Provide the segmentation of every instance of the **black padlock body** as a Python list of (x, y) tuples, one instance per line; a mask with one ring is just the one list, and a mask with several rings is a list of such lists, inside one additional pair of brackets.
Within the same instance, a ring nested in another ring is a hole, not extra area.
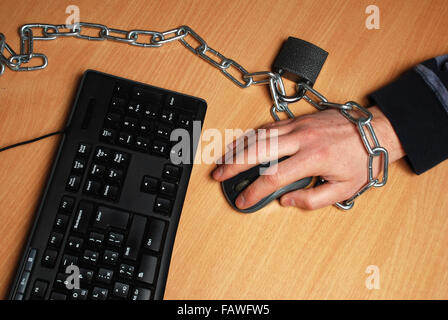
[(313, 44), (298, 38), (289, 37), (282, 46), (279, 53), (276, 58), (273, 65), (273, 71), (294, 82), (305, 81), (312, 85), (314, 84), (325, 62), (328, 55), (328, 52)]

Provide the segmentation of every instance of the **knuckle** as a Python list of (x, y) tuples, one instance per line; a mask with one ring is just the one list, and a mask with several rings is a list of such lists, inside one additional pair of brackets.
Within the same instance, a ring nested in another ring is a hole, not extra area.
[(297, 130), (296, 130), (294, 135), (296, 139), (306, 144), (311, 145), (317, 144), (317, 143), (321, 138), (322, 133), (321, 132), (318, 128), (312, 127), (304, 128), (302, 127)]
[(319, 139), (321, 135), (322, 132), (317, 128), (315, 127), (310, 127), (312, 128), (307, 128), (304, 132), (305, 137), (310, 141), (313, 142)]

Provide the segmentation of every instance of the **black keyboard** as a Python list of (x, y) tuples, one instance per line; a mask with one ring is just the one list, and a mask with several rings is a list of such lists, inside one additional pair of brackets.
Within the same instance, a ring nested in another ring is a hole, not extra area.
[[(84, 75), (60, 146), (22, 258), (8, 298), (19, 300), (36, 299), (73, 300), (96, 299), (124, 299), (137, 300), (162, 299), (164, 291), (172, 249), (192, 167), (194, 155), (207, 105), (204, 100), (89, 70)], [(188, 149), (172, 148), (178, 142), (169, 140), (171, 133), (175, 128), (191, 134)]]

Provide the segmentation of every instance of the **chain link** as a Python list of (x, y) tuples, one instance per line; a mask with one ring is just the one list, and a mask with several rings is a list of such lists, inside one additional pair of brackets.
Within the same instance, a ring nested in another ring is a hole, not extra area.
[[(190, 51), (212, 65), (238, 86), (242, 88), (247, 88), (253, 85), (268, 84), (273, 102), (271, 113), (275, 120), (280, 120), (278, 113), (285, 112), (289, 118), (295, 118), (289, 107), (289, 103), (294, 103), (303, 99), (319, 110), (325, 110), (329, 108), (338, 109), (345, 118), (356, 125), (368, 155), (368, 182), (352, 197), (340, 203), (334, 204), (339, 208), (347, 210), (352, 208), (356, 198), (371, 188), (385, 186), (388, 176), (388, 153), (386, 149), (381, 147), (371, 124), (373, 115), (365, 108), (353, 101), (349, 101), (343, 104), (330, 102), (307, 82), (299, 82), (296, 87), (296, 93), (290, 96), (286, 95), (284, 84), (280, 74), (267, 71), (261, 71), (249, 73), (243, 66), (210, 47), (204, 39), (188, 26), (182, 26), (167, 31), (135, 30), (125, 30), (110, 28), (101, 24), (80, 22), (71, 28), (64, 25), (42, 24), (27, 24), (22, 26), (19, 31), (20, 37), (20, 54), (16, 53), (6, 42), (5, 36), (0, 32), (0, 77), (7, 67), (14, 71), (27, 71), (43, 69), (48, 65), (47, 55), (40, 53), (34, 53), (34, 41), (47, 40), (54, 40), (60, 37), (72, 37), (95, 41), (111, 40), (141, 47), (160, 47), (170, 42), (179, 41)], [(381, 181), (374, 177), (373, 162), (375, 158), (381, 158), (383, 165), (383, 177)], [(81, 32), (89, 30), (98, 30), (97, 36), (91, 36)], [(41, 59), (37, 65), (27, 66), (32, 60)], [(357, 112), (363, 114), (357, 117), (351, 112)], [(142, 40), (141, 36), (148, 37), (146, 41)], [(373, 145), (369, 141), (368, 135), (370, 135)], [(237, 75), (230, 73), (231, 68)], [(35, 36), (39, 30), (41, 35)], [(193, 45), (194, 41), (198, 45)]]
[[(381, 187), (386, 184), (388, 177), (388, 168), (389, 158), (387, 150), (380, 145), (371, 123), (373, 116), (371, 112), (354, 101), (349, 101), (343, 104), (330, 102), (320, 93), (314, 89), (310, 90), (306, 88), (311, 92), (320, 100), (314, 101), (305, 94), (304, 97), (308, 102), (319, 110), (324, 110), (328, 108), (333, 108), (338, 109), (345, 118), (356, 125), (364, 145), (368, 154), (368, 182), (354, 195), (345, 201), (334, 204), (341, 209), (348, 210), (353, 207), (355, 199), (368, 190), (373, 187)], [(382, 167), (383, 177), (381, 181), (375, 178), (373, 170), (373, 160), (378, 157), (382, 162)], [(373, 142), (373, 146), (371, 145), (365, 130), (366, 127)], [(350, 112), (357, 112), (363, 115), (357, 117)]]

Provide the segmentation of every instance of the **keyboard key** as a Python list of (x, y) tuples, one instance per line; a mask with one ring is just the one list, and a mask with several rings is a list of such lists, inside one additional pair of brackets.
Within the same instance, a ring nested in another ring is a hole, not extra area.
[(155, 201), (154, 211), (165, 214), (170, 214), (171, 210), (171, 201), (167, 199), (159, 197), (157, 197)]
[(169, 139), (172, 129), (170, 127), (162, 125), (159, 125), (156, 131), (156, 134), (160, 137), (165, 139)]
[(85, 167), (85, 160), (83, 159), (75, 159), (74, 163), (73, 161), (72, 170), (73, 172), (82, 173), (84, 171)]
[(64, 235), (61, 233), (55, 232), (50, 233), (49, 246), (56, 247), (54, 248), (59, 248), (62, 242)]
[(76, 232), (82, 233), (82, 234), (86, 233), (92, 213), (94, 208), (93, 204), (88, 202), (82, 201), (79, 206), (75, 216), (72, 229)]
[(78, 191), (81, 180), (81, 176), (77, 175), (70, 175), (70, 176), (67, 182), (66, 189), (69, 191), (76, 192)]
[(90, 169), (89, 172), (91, 175), (99, 178), (102, 177), (106, 170), (106, 167), (102, 165), (98, 164), (93, 164)]
[(131, 296), (131, 300), (135, 300), (133, 301), (140, 300), (149, 300), (151, 296), (151, 292), (149, 289), (141, 288), (135, 288), (132, 293)]
[(111, 150), (103, 147), (98, 147), (96, 150), (94, 157), (94, 159), (100, 162), (106, 162), (108, 161), (111, 154)]
[(83, 259), (85, 263), (92, 265), (96, 265), (98, 261), (99, 257), (99, 253), (95, 251), (89, 250), (85, 250), (83, 255)]
[(163, 177), (169, 179), (176, 181), (179, 181), (181, 173), (181, 168), (170, 164), (166, 164), (164, 167), (163, 173)]
[(112, 162), (117, 165), (123, 166), (127, 166), (129, 162), (130, 158), (130, 157), (127, 153), (121, 152), (114, 152), (112, 159)]
[(86, 300), (88, 295), (88, 290), (84, 289), (73, 289), (70, 293), (70, 300)]
[(160, 185), (160, 194), (165, 195), (170, 197), (174, 197), (176, 194), (176, 186), (175, 184), (164, 181), (162, 181)]
[(166, 122), (169, 123), (174, 124), (175, 119), (176, 115), (174, 111), (168, 109), (164, 109), (161, 114), (161, 119)]
[(91, 149), (91, 145), (86, 143), (80, 143), (77, 148), (77, 155), (81, 157), (87, 158), (89, 156)]
[(91, 195), (99, 195), (101, 191), (102, 187), (102, 185), (100, 181), (90, 179), (86, 181), (84, 189), (84, 192)]
[(119, 275), (124, 278), (132, 279), (133, 275), (134, 275), (135, 267), (127, 264), (121, 264), (119, 268)]
[(170, 150), (170, 159), (182, 159), (182, 148), (178, 148), (178, 146), (177, 145), (175, 149), (174, 145)]
[(147, 284), (153, 284), (153, 283), (155, 279), (155, 275), (157, 264), (157, 259), (156, 257), (144, 254), (142, 257), (140, 265), (138, 270), (137, 277), (138, 280)]
[(172, 107), (176, 106), (177, 107), (181, 105), (181, 98), (178, 96), (172, 95), (170, 94), (165, 97), (165, 101), (164, 102), (166, 107)]
[(48, 282), (39, 280), (36, 280), (32, 289), (31, 294), (33, 296), (39, 298), (44, 298), (46, 292), (48, 287)]
[(121, 83), (116, 83), (114, 89), (113, 88), (113, 93), (114, 97), (121, 98), (125, 99), (126, 98), (128, 97), (128, 93), (125, 86)]
[(118, 110), (124, 110), (124, 109), (126, 105), (126, 100), (122, 98), (114, 97), (113, 97), (111, 101), (111, 102), (110, 106), (115, 109)]
[(114, 129), (119, 129), (121, 126), (122, 121), (120, 113), (112, 112), (108, 114), (107, 113), (105, 120), (105, 125)]
[(129, 219), (129, 214), (125, 212), (101, 206), (99, 206), (94, 221), (94, 226), (101, 229), (107, 229), (111, 227), (115, 228), (120, 229), (126, 230)]
[(129, 294), (130, 288), (128, 284), (120, 283), (121, 282), (116, 282), (114, 286), (113, 292), (114, 296), (116, 296), (122, 298), (127, 299), (127, 298)]
[(73, 197), (65, 196), (61, 199), (61, 200), (59, 208), (60, 210), (65, 212), (67, 213), (71, 213), (73, 210), (75, 200)]
[(67, 246), (66, 244), (67, 249), (77, 252), (80, 252), (82, 248), (84, 240), (81, 238), (73, 236), (70, 236), (67, 242)]
[(54, 227), (56, 230), (65, 231), (66, 228), (68, 223), (68, 219), (69, 219), (67, 215), (63, 214), (57, 214)]
[(27, 271), (32, 271), (33, 266), (37, 255), (37, 250), (35, 249), (30, 249), (28, 254), (27, 261), (26, 259), (24, 270)]
[(147, 235), (146, 235), (144, 244), (145, 248), (150, 249), (148, 250), (160, 251), (165, 227), (165, 222), (161, 220), (155, 219), (154, 219), (150, 221), (150, 224)]
[(127, 110), (129, 114), (137, 115), (142, 111), (143, 107), (141, 103), (136, 102), (132, 102), (128, 105)]
[(190, 129), (192, 125), (192, 119), (190, 115), (182, 114), (180, 114), (179, 117), (178, 122), (180, 126), (186, 128), (186, 129)]
[(108, 185), (105, 185), (102, 192), (102, 196), (114, 201), (117, 200), (119, 191), (119, 189), (117, 186), (106, 184)]
[(103, 268), (100, 268), (97, 275), (97, 280), (104, 283), (109, 284), (112, 282), (114, 272), (111, 270)]
[(117, 133), (114, 129), (105, 128), (101, 131), (100, 135), (100, 139), (105, 142), (114, 144), (115, 141)]
[(123, 257), (131, 260), (136, 261), (138, 256), (143, 239), (147, 219), (144, 216), (134, 215), (129, 232), (129, 233), (123, 255)]
[(135, 147), (138, 149), (146, 152), (150, 150), (150, 139), (144, 137), (140, 137), (140, 136), (136, 138)]
[(66, 285), (70, 282), (69, 281), (73, 284), (73, 280), (67, 278), (71, 275), (69, 273), (65, 273), (65, 270), (62, 271), (64, 272), (58, 272), (56, 276), (56, 278), (54, 284), (53, 283), (54, 288), (64, 289), (64, 290), (68, 289)]
[(141, 187), (141, 191), (147, 193), (156, 193), (158, 190), (158, 183), (159, 185), (158, 179), (148, 176), (144, 176), (142, 182)]
[(103, 288), (98, 287), (94, 287), (91, 296), (93, 300), (106, 300), (108, 296), (108, 290)]
[(153, 142), (152, 151), (153, 152), (156, 154), (164, 156), (168, 155), (167, 154), (167, 149), (168, 147), (166, 143), (159, 141), (157, 141), (157, 140)]
[(106, 178), (110, 181), (118, 183), (120, 182), (123, 176), (123, 171), (119, 169), (113, 168), (109, 168), (106, 173)]
[(107, 240), (108, 244), (112, 246), (121, 247), (123, 243), (124, 239), (124, 236), (121, 234), (114, 232), (110, 232)]
[(156, 105), (147, 105), (144, 109), (144, 113), (145, 118), (150, 119), (157, 119), (159, 115), (160, 111), (160, 107)]
[(14, 296), (13, 300), (20, 301), (22, 301), (24, 299), (24, 295), (19, 293), (16, 293)]
[(83, 268), (80, 268), (80, 281), (86, 284), (90, 284), (92, 281), (94, 275), (94, 271), (92, 270), (87, 269)]
[(54, 292), (51, 292), (50, 296), (50, 300), (67, 300), (67, 296), (66, 295), (62, 293), (56, 292), (52, 291)]
[(62, 289), (66, 289), (67, 277), (70, 275), (60, 272), (58, 274), (57, 272), (56, 278), (54, 284), (55, 287)]
[(123, 121), (123, 129), (126, 130), (131, 131), (135, 131), (138, 127), (138, 120), (134, 118), (130, 117), (125, 117)]
[(139, 129), (141, 133), (141, 134), (145, 135), (150, 133), (152, 129), (151, 123), (148, 121), (146, 121), (144, 120), (140, 122)]
[(78, 257), (76, 256), (65, 254), (64, 254), (60, 264), (61, 269), (65, 271), (66, 267), (73, 265), (77, 266), (78, 264)]
[(109, 250), (105, 250), (104, 254), (103, 259), (104, 262), (111, 265), (115, 265), (117, 262), (119, 255), (117, 252)]
[(133, 100), (137, 100), (142, 101), (140, 100), (156, 102), (160, 103), (162, 99), (162, 95), (152, 90), (139, 87), (134, 87), (131, 91), (131, 97)]
[(96, 232), (91, 232), (89, 236), (89, 240), (88, 240), (90, 244), (96, 246), (100, 246), (103, 244), (104, 240), (104, 235)]
[(26, 271), (24, 272), (23, 272), (20, 279), (19, 284), (17, 291), (19, 293), (24, 294), (27, 287), (27, 285), (29, 280), (30, 274), (31, 273)]

